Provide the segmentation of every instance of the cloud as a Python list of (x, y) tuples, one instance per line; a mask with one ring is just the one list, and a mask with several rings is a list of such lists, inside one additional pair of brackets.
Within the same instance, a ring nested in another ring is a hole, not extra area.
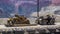
[[(56, 10), (60, 10), (60, 6), (46, 6), (48, 7), (42, 7), (40, 12), (39, 10), (39, 16), (44, 16), (48, 14), (52, 15), (52, 13), (53, 15)], [(30, 16), (35, 17), (37, 17), (37, 12), (33, 12)]]

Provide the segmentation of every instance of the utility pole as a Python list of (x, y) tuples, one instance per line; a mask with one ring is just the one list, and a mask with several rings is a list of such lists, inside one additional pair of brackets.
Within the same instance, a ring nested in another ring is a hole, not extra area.
[(37, 20), (39, 24), (39, 0), (37, 0)]
[(39, 17), (39, 0), (37, 0), (37, 17)]

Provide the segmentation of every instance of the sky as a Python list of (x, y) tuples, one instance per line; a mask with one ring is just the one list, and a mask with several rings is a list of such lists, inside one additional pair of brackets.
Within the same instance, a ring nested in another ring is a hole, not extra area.
[[(19, 15), (23, 15), (27, 17), (31, 17), (32, 15), (35, 15), (37, 13), (37, 0), (0, 0), (0, 18), (8, 18), (8, 17), (13, 17), (14, 16), (14, 14), (19, 14)], [(52, 10), (52, 11), (55, 10), (56, 6), (59, 6), (60, 7), (60, 0), (39, 0), (39, 10), (40, 12), (44, 10), (48, 11), (48, 9), (43, 9), (48, 7), (49, 9)], [(51, 8), (54, 8), (54, 9), (51, 9)], [(52, 7), (50, 7), (51, 5)], [(58, 9), (60, 10), (59, 8)], [(54, 6), (54, 7), (53, 6)], [(50, 7), (50, 8), (49, 7)], [(54, 7), (55, 7), (55, 8)]]

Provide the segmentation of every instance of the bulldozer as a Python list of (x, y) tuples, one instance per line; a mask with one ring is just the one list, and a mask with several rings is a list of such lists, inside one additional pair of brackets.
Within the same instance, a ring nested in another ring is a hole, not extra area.
[(29, 24), (30, 24), (30, 22), (27, 18), (23, 16), (15, 15), (15, 17), (13, 18), (9, 18), (9, 20), (7, 20), (7, 26), (14, 26), (23, 25), (26, 24), (24, 25)]

